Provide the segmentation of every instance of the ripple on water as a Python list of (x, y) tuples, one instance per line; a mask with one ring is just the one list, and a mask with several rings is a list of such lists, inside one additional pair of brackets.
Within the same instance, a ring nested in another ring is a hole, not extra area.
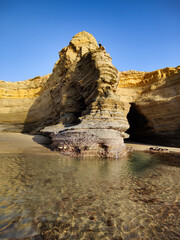
[(105, 160), (93, 158), (85, 159), (79, 159), (67, 157), (59, 155), (23, 154), (0, 154), (1, 167), (0, 172), (0, 239), (32, 239), (36, 240), (45, 239), (140, 239), (180, 239), (180, 232), (179, 234), (180, 225), (179, 217), (180, 209), (179, 199), (180, 189), (179, 179), (180, 173), (180, 165), (178, 157), (165, 155), (161, 155), (139, 152), (131, 154), (127, 157), (120, 160)]

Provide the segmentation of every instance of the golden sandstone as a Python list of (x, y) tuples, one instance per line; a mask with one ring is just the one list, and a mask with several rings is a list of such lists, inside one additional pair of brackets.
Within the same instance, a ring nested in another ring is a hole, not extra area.
[(52, 138), (54, 148), (63, 153), (77, 156), (92, 156), (96, 155), (104, 157), (121, 157), (126, 151), (123, 139), (128, 137), (129, 133), (131, 138), (138, 141), (165, 144), (176, 146), (180, 146), (180, 66), (175, 68), (171, 67), (151, 72), (146, 72), (132, 71), (120, 72), (113, 66), (110, 55), (106, 53), (104, 46), (98, 46), (94, 37), (90, 34), (86, 32), (81, 32), (74, 36), (68, 46), (62, 49), (59, 54), (60, 59), (56, 62), (52, 73), (45, 76), (32, 79), (20, 82), (8, 82), (0, 81), (0, 131), (38, 133), (49, 134)]

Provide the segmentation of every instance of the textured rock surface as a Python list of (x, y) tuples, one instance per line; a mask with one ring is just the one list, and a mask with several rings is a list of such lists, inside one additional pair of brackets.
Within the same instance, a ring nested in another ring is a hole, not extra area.
[[(83, 32), (75, 36), (70, 43), (68, 47), (64, 48), (60, 53), (60, 59), (54, 69), (53, 74), (58, 81), (57, 85), (52, 91), (52, 99), (57, 102), (54, 105), (58, 106), (57, 112), (59, 112), (59, 122), (56, 126), (46, 127), (43, 132), (59, 133), (53, 136), (53, 144), (55, 148), (64, 153), (72, 155), (84, 155), (88, 156), (99, 155), (109, 157), (118, 157), (125, 153), (125, 147), (123, 141), (123, 137), (126, 136), (125, 132), (129, 126), (124, 113), (124, 103), (118, 99), (118, 97), (115, 92), (119, 81), (118, 71), (112, 64), (111, 59), (103, 47), (98, 47), (96, 41), (92, 35)], [(89, 48), (87, 48), (87, 41), (84, 40), (84, 36), (88, 37)], [(66, 71), (64, 71), (64, 66), (66, 66)]]
[[(36, 77), (36, 78), (20, 82), (8, 82), (0, 81), (0, 131), (20, 132), (23, 131), (24, 127), (27, 123), (27, 122), (32, 123), (38, 122), (41, 118), (44, 113), (41, 109), (40, 103), (38, 106), (36, 104), (37, 112), (31, 111), (31, 107), (35, 105), (35, 103), (40, 96), (42, 92), (43, 87), (48, 78), (49, 78), (50, 74), (43, 77)], [(44, 97), (43, 102), (43, 106), (47, 105), (46, 104), (46, 100)], [(28, 115), (30, 117), (27, 119)]]
[(120, 80), (118, 88), (119, 94), (121, 93), (123, 100), (132, 103), (131, 112), (131, 118), (130, 122), (131, 126), (130, 134), (135, 140), (139, 140), (145, 142), (155, 143), (176, 146), (180, 146), (180, 65), (176, 68), (167, 68), (158, 70), (150, 73), (133, 71), (123, 72), (120, 73)]
[(81, 32), (74, 36), (69, 45), (61, 50), (59, 54), (60, 58), (55, 65), (52, 74), (21, 82), (11, 83), (0, 81), (0, 131), (11, 131), (38, 132), (51, 133), (54, 147), (64, 153), (72, 155), (84, 155), (88, 156), (97, 155), (109, 157), (118, 157), (124, 154), (126, 150), (123, 142), (123, 138), (128, 137), (127, 131), (130, 122), (131, 127), (128, 131), (132, 139), (143, 141), (149, 141), (180, 146), (180, 67), (174, 68), (167, 68), (151, 72), (140, 72), (136, 71), (118, 72), (116, 68), (112, 64), (110, 56), (106, 52), (103, 46), (99, 47), (94, 37), (90, 34), (86, 32)]

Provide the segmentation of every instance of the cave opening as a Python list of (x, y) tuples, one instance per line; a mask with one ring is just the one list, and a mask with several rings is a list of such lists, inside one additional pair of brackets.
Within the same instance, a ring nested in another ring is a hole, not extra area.
[(131, 103), (131, 106), (128, 114), (127, 115), (127, 119), (129, 123), (130, 126), (129, 129), (125, 132), (129, 134), (129, 138), (125, 140), (127, 141), (136, 141), (143, 142), (143, 140), (146, 134), (146, 130), (148, 121), (147, 120), (143, 114), (139, 112), (137, 105), (135, 103)]

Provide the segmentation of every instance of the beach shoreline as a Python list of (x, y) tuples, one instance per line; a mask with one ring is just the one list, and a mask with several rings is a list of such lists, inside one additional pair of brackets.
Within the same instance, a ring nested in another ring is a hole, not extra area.
[[(23, 152), (32, 153), (43, 153), (47, 154), (58, 153), (54, 151), (52, 152), (49, 146), (50, 146), (50, 142), (49, 138), (41, 135), (32, 135), (20, 133), (11, 133), (1, 132), (0, 135), (0, 153), (19, 153)], [(128, 150), (131, 151), (150, 151), (150, 149), (164, 149), (166, 154), (167, 153), (180, 153), (180, 148), (171, 147), (156, 145), (151, 144), (147, 144), (132, 142), (126, 142), (125, 144)]]
[(165, 146), (160, 145), (148, 144), (132, 142), (126, 142), (125, 144), (127, 148), (131, 151), (145, 151), (154, 152), (171, 153), (180, 153), (180, 148)]
[(11, 133), (1, 132), (0, 135), (0, 153), (31, 153), (52, 154), (52, 152), (49, 147), (49, 143), (50, 143), (48, 138), (41, 135), (32, 135), (20, 133)]

